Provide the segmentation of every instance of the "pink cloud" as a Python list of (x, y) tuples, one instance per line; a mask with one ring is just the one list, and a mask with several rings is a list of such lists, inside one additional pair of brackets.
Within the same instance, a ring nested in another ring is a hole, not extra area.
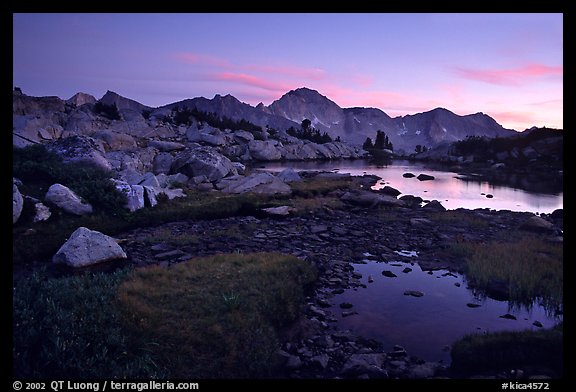
[(374, 107), (385, 111), (413, 101), (415, 97), (411, 98), (406, 95), (388, 91), (368, 90), (347, 88), (334, 84), (330, 84), (322, 85), (316, 86), (319, 92), (335, 102), (342, 107), (356, 107), (360, 106), (367, 107)]
[(529, 124), (533, 124), (536, 119), (534, 115), (530, 113), (509, 111), (498, 112), (490, 111), (489, 115), (494, 118), (500, 123), (514, 123)]
[(525, 66), (511, 69), (489, 70), (470, 69), (462, 68), (456, 68), (455, 71), (458, 75), (466, 79), (475, 80), (498, 85), (519, 85), (525, 83), (530, 79), (554, 76), (563, 76), (563, 66), (549, 66), (541, 64), (530, 64)]
[(249, 86), (271, 91), (285, 92), (295, 87), (291, 85), (284, 83), (272, 81), (267, 79), (243, 73), (227, 72), (221, 72), (219, 73), (213, 74), (209, 77), (213, 80), (217, 81), (234, 82)]

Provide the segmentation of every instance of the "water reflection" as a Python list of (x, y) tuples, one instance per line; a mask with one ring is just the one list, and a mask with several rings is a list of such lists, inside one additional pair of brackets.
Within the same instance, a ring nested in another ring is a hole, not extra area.
[[(365, 259), (365, 264), (354, 264), (354, 270), (362, 275), (361, 281), (367, 288), (350, 289), (333, 297), (333, 310), (338, 316), (338, 323), (341, 328), (349, 329), (358, 334), (378, 340), (383, 343), (385, 349), (390, 349), (396, 344), (403, 346), (409, 353), (430, 361), (441, 361), (450, 364), (449, 346), (466, 334), (512, 330), (550, 328), (563, 319), (561, 315), (550, 315), (543, 306), (534, 303), (530, 308), (485, 297), (469, 289), (464, 276), (443, 270), (429, 272), (421, 270), (417, 263), (399, 262), (379, 263)], [(351, 310), (359, 313), (342, 318), (342, 311), (338, 305), (343, 302), (353, 303)], [(397, 277), (388, 277), (381, 274), (384, 270), (392, 272)], [(406, 295), (407, 291), (421, 292), (423, 296)], [(508, 314), (516, 319), (500, 317)]]
[[(523, 211), (538, 213), (550, 213), (556, 209), (563, 208), (563, 193), (554, 179), (548, 184), (541, 182), (537, 184), (528, 182), (527, 177), (520, 179), (516, 176), (510, 178), (511, 183), (507, 184), (502, 183), (503, 179), (484, 181), (468, 176), (464, 177), (453, 172), (439, 169), (437, 165), (433, 167), (418, 163), (412, 163), (407, 161), (379, 162), (380, 166), (363, 160), (344, 160), (340, 161), (266, 163), (259, 167), (268, 170), (279, 171), (289, 167), (299, 170), (317, 170), (336, 171), (353, 175), (373, 174), (383, 178), (372, 188), (380, 189), (387, 185), (397, 189), (405, 195), (419, 196), (426, 200), (438, 199), (447, 209), (468, 208), (466, 209), (485, 208), (500, 210)], [(433, 175), (435, 179), (431, 181), (420, 181), (415, 178), (403, 178), (405, 172), (411, 172), (417, 176), (422, 173)]]

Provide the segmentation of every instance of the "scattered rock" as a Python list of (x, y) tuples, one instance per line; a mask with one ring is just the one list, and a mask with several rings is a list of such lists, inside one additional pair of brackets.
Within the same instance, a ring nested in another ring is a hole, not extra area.
[(302, 181), (302, 177), (292, 168), (287, 168), (277, 174), (277, 177), (283, 181), (287, 183), (294, 182)]
[(325, 225), (315, 225), (310, 227), (310, 231), (312, 234), (316, 234), (326, 232), (328, 229), (329, 228)]
[(170, 170), (174, 173), (181, 172), (191, 178), (197, 176), (204, 175), (210, 181), (217, 181), (231, 174), (236, 174), (231, 161), (223, 155), (219, 153), (214, 149), (209, 147), (196, 147), (180, 152), (175, 158)]
[(412, 173), (408, 172), (406, 174), (405, 172), (402, 176), (405, 178), (412, 178), (416, 176)]
[(525, 220), (519, 227), (524, 230), (529, 231), (540, 233), (547, 233), (555, 231), (555, 225), (541, 217), (534, 215)]
[(477, 308), (482, 306), (481, 304), (469, 303), (467, 303), (466, 306), (470, 308)]
[(217, 188), (226, 193), (243, 193), (247, 192), (271, 194), (287, 194), (291, 192), (290, 186), (285, 183), (270, 173), (266, 172), (259, 172), (251, 174), (250, 176), (235, 176), (223, 179), (216, 184)]
[(161, 152), (155, 156), (153, 162), (153, 173), (157, 175), (162, 174), (169, 174), (174, 158), (171, 153), (165, 152)]
[(419, 207), (423, 201), (422, 197), (410, 195), (404, 195), (399, 197), (399, 199), (403, 201), (409, 206), (413, 208), (415, 207)]
[(267, 213), (268, 215), (277, 216), (287, 216), (292, 212), (296, 210), (292, 207), (288, 206), (280, 206), (276, 207), (272, 207), (263, 209), (263, 211)]
[(131, 135), (110, 131), (112, 130), (100, 130), (94, 134), (94, 138), (102, 140), (105, 144), (105, 150), (128, 150), (133, 149), (138, 147), (135, 140)]
[(382, 368), (387, 354), (379, 353), (375, 353), (373, 354), (353, 354), (347, 359), (342, 368), (342, 373), (347, 376), (358, 376), (366, 373), (370, 378), (388, 378), (388, 373)]
[(53, 204), (67, 212), (76, 215), (84, 215), (91, 214), (93, 211), (92, 206), (88, 203), (84, 203), (79, 196), (67, 187), (60, 184), (53, 184), (48, 190), (45, 197), (46, 201)]
[(53, 263), (62, 263), (74, 267), (82, 267), (115, 259), (127, 259), (126, 254), (114, 239), (99, 232), (90, 230), (84, 227), (80, 227), (74, 232), (53, 257)]
[(269, 161), (280, 160), (282, 157), (281, 151), (276, 147), (277, 142), (270, 140), (263, 141), (259, 140), (253, 140), (248, 143), (248, 148), (252, 157), (257, 160), (262, 161)]
[(446, 209), (440, 202), (436, 200), (432, 200), (423, 207), (421, 208), (423, 208), (430, 211), (437, 211), (439, 212), (446, 211)]
[(542, 326), (544, 325), (540, 322), (536, 320), (537, 321), (535, 321), (531, 324), (537, 327), (540, 328), (544, 327)]
[(51, 211), (50, 211), (49, 207), (38, 201), (38, 202), (34, 203), (34, 207), (35, 213), (34, 212), (33, 222), (37, 223), (35, 222), (45, 221), (49, 219), (51, 215)]
[(178, 249), (175, 250), (173, 250), (157, 254), (154, 257), (159, 260), (172, 259), (178, 258), (186, 254), (182, 251)]
[(388, 270), (384, 270), (383, 272), (382, 270), (382, 275), (387, 277), (392, 278), (397, 277), (397, 275), (393, 273), (394, 272)]
[(412, 271), (412, 268), (406, 267), (401, 271), (404, 273), (408, 273)]
[(499, 316), (501, 318), (512, 320), (517, 320), (517, 319), (514, 315), (507, 313), (507, 314)]
[(389, 206), (396, 207), (400, 207), (405, 206), (405, 202), (394, 197), (387, 195), (379, 194), (375, 192), (367, 191), (349, 191), (344, 194), (341, 198), (341, 200), (353, 204), (366, 207)]
[(426, 226), (432, 224), (432, 221), (426, 218), (411, 218), (410, 220), (410, 224), (414, 226)]
[(491, 194), (486, 194), (485, 197), (488, 198), (492, 198), (495, 197)]
[(435, 178), (434, 176), (426, 174), (419, 174), (416, 178), (420, 181), (425, 181), (434, 180)]
[(185, 149), (185, 145), (181, 143), (177, 142), (164, 141), (154, 140), (153, 140), (148, 142), (148, 146), (151, 147), (155, 148), (162, 152), (166, 152), (177, 151)]
[(124, 193), (126, 196), (127, 201), (124, 207), (125, 208), (132, 212), (145, 207), (144, 191), (144, 187), (140, 185), (130, 185), (125, 182), (119, 181), (115, 181), (116, 189)]
[(105, 151), (102, 142), (91, 137), (80, 135), (75, 135), (63, 138), (46, 144), (46, 148), (51, 151), (62, 157), (64, 162), (79, 165), (84, 165), (96, 168), (104, 171), (108, 171), (112, 169), (112, 164), (105, 158)]
[(410, 290), (406, 290), (405, 292), (404, 290), (404, 295), (407, 296), (421, 297), (424, 296), (424, 293), (420, 291)]
[(401, 194), (402, 193), (398, 190), (392, 187), (388, 186), (384, 186), (383, 188), (378, 191), (381, 192), (381, 193), (396, 197), (397, 196)]
[(344, 309), (348, 309), (353, 307), (353, 304), (346, 302), (340, 303), (340, 308)]

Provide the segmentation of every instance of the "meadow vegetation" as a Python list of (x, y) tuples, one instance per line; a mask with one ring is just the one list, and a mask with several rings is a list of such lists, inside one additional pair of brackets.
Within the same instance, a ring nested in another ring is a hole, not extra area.
[(466, 276), (472, 286), (490, 292), (490, 288), (494, 282), (500, 282), (508, 288), (508, 299), (519, 304), (528, 305), (535, 301), (542, 302), (547, 308), (554, 309), (560, 307), (563, 300), (563, 245), (550, 242), (537, 235), (528, 233), (510, 233), (510, 237), (505, 241), (492, 241), (484, 243), (474, 242), (457, 242), (452, 245), (452, 251), (462, 256), (465, 260), (465, 270)]
[(15, 377), (30, 378), (100, 378), (103, 374), (110, 378), (190, 378), (272, 377), (277, 369), (275, 354), (279, 347), (278, 330), (299, 318), (306, 288), (316, 279), (316, 271), (307, 263), (292, 256), (272, 253), (240, 254), (234, 253), (194, 259), (169, 268), (153, 267), (133, 270), (124, 269), (111, 273), (86, 273), (75, 276), (57, 277), (40, 271), (18, 281), (14, 288), (14, 341), (13, 352)]
[(528, 330), (517, 332), (508, 331), (485, 334), (474, 334), (466, 336), (453, 345), (451, 352), (452, 360), (451, 369), (463, 376), (477, 375), (488, 372), (517, 369), (529, 370), (532, 374), (552, 374), (558, 378), (563, 376), (563, 323), (551, 329), (535, 331)]

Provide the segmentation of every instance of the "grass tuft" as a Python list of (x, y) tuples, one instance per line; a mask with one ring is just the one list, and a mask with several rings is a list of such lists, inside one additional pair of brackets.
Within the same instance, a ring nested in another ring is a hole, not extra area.
[(466, 259), (466, 275), (472, 286), (489, 291), (494, 282), (503, 282), (508, 288), (508, 298), (514, 302), (528, 305), (537, 300), (549, 309), (560, 308), (563, 301), (563, 250), (562, 245), (548, 242), (539, 237), (532, 234), (524, 234), (516, 242), (501, 242), (493, 241), (486, 243), (458, 242), (452, 246), (452, 251)]
[(353, 177), (348, 178), (339, 179), (321, 178), (312, 178), (297, 182), (294, 182), (290, 184), (293, 196), (307, 198), (311, 198), (319, 196), (324, 196), (333, 191), (345, 189), (349, 189), (353, 182)]

